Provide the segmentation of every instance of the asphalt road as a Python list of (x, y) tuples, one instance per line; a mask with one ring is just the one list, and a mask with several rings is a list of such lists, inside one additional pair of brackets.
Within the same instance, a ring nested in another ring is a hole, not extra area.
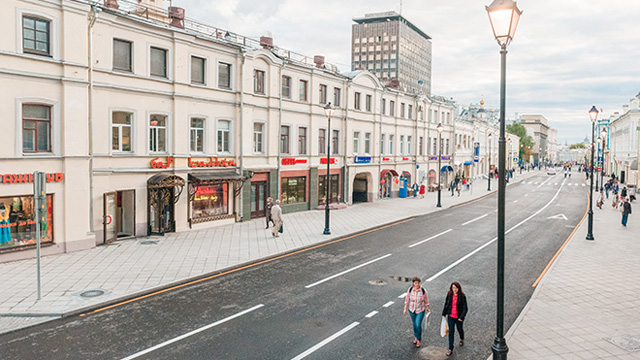
[[(458, 281), (467, 295), (470, 310), (465, 323), (465, 346), (454, 349), (453, 359), (487, 359), (495, 333), (496, 241), (497, 194), (468, 204), (418, 217), (228, 274), (103, 311), (59, 320), (0, 336), (1, 359), (385, 359), (443, 359), (447, 341), (439, 336), (439, 325), (446, 292), (451, 281)], [(574, 172), (573, 179), (564, 179), (562, 175), (550, 176), (542, 173), (534, 178), (508, 186), (506, 201), (505, 332), (517, 317), (534, 291), (533, 283), (584, 215), (588, 187), (582, 186), (582, 174)], [(414, 349), (409, 316), (402, 316), (403, 297), (410, 285), (403, 279), (421, 275), (431, 303), (432, 319), (425, 329), (422, 349)], [(445, 192), (442, 198), (445, 207), (449, 195)]]

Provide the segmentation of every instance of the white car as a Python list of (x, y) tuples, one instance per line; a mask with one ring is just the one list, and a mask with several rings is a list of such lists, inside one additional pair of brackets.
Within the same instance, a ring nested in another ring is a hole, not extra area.
[(553, 168), (549, 168), (547, 171), (547, 175), (555, 175), (557, 174), (555, 169)]

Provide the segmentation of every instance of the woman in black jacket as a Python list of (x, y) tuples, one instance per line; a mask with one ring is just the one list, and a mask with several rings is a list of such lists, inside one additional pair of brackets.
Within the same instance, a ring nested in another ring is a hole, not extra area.
[(450, 286), (450, 288), (446, 297), (445, 304), (443, 309), (442, 316), (446, 315), (449, 329), (449, 349), (447, 353), (447, 356), (451, 355), (454, 347), (454, 341), (455, 329), (457, 326), (460, 338), (459, 346), (464, 346), (464, 336), (463, 323), (468, 311), (466, 297), (459, 283), (454, 281)]

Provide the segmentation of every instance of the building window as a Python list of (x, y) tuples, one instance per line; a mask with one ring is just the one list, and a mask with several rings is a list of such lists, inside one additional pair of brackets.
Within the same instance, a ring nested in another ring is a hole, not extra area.
[(220, 62), (219, 64), (218, 62), (218, 87), (224, 89), (231, 89), (231, 64), (225, 63)]
[(321, 154), (325, 154), (326, 156), (326, 130), (324, 129), (319, 129), (318, 148), (318, 153)]
[(22, 105), (22, 124), (23, 152), (51, 152), (51, 107), (42, 105), (26, 105)]
[(200, 153), (204, 152), (204, 131), (205, 119), (201, 118), (191, 118), (190, 123), (190, 151), (193, 152)]
[[(0, 197), (0, 225), (2, 229), (0, 248), (4, 250), (10, 248), (14, 248), (32, 246), (36, 243), (36, 225), (34, 221), (34, 197), (32, 193), (31, 195)], [(53, 226), (53, 195), (46, 195), (45, 223), (41, 227), (41, 243), (52, 243), (54, 231)]]
[(288, 204), (292, 204), (306, 202), (306, 177), (288, 177), (281, 179), (281, 201), (283, 205)]
[(307, 154), (307, 129), (301, 126), (298, 130), (298, 154), (303, 155)]
[(400, 135), (400, 153), (401, 155), (404, 154), (404, 135)]
[[(329, 180), (330, 178), (330, 187), (329, 189), (330, 193), (329, 195), (330, 203), (337, 203), (339, 200), (340, 189), (339, 178), (339, 174), (331, 174)], [(327, 177), (325, 173), (325, 175), (318, 175), (318, 204), (326, 204), (326, 181)]]
[(341, 105), (341, 90), (340, 88), (334, 87), (334, 104), (333, 102), (334, 107), (339, 108)]
[(405, 117), (405, 103), (401, 103), (400, 108), (400, 117), (403, 118)]
[(254, 123), (253, 136), (253, 152), (256, 153), (263, 153), (263, 149), (264, 129), (264, 124), (260, 123)]
[(339, 154), (339, 130), (333, 130), (332, 133), (332, 154), (336, 155)]
[(280, 152), (284, 154), (289, 154), (289, 126), (281, 126), (280, 145)]
[(384, 99), (382, 99), (381, 106), (381, 114), (384, 115), (386, 114), (386, 100)]
[(446, 143), (444, 144), (446, 144), (445, 149), (446, 149), (445, 154), (447, 154), (448, 156), (449, 152), (449, 139), (446, 139)]
[(423, 141), (424, 141), (423, 137), (421, 137), (423, 136), (419, 137), (419, 147), (418, 152), (419, 150), (419, 155), (424, 155)]
[(382, 134), (380, 140), (380, 153), (381, 155), (385, 154), (385, 134)]
[(353, 154), (355, 154), (357, 155), (359, 150), (360, 132), (354, 132), (353, 139)]
[(438, 153), (438, 148), (437, 150), (438, 143), (437, 145), (438, 140), (437, 138), (433, 138), (433, 150), (432, 154), (435, 155), (439, 154)]
[(355, 92), (354, 97), (354, 107), (356, 110), (360, 110), (361, 108), (361, 93), (359, 92)]
[(132, 136), (132, 120), (133, 114), (125, 112), (112, 112), (112, 151), (117, 152), (131, 152), (132, 148), (131, 144)]
[(132, 42), (118, 39), (113, 39), (113, 70), (123, 71), (128, 72), (132, 72)]
[(390, 109), (389, 114), (391, 116), (395, 116), (395, 101), (390, 100), (389, 105)]
[(228, 192), (228, 183), (221, 183), (219, 184), (215, 184), (195, 187), (195, 192), (193, 200), (191, 201), (192, 211), (192, 220), (205, 220), (209, 218), (228, 214), (228, 201), (229, 197)]
[(156, 114), (150, 116), (150, 122), (149, 120), (150, 130), (150, 146), (149, 148), (150, 152), (166, 152), (166, 136), (167, 116), (163, 115), (154, 115)]
[(364, 136), (364, 153), (366, 154), (370, 154), (371, 152), (371, 133), (365, 133)]
[(409, 105), (408, 106), (408, 117), (409, 119), (413, 119), (412, 113), (413, 107), (411, 104)]
[(217, 153), (230, 153), (230, 121), (222, 120), (218, 121), (217, 132)]
[(365, 100), (365, 109), (367, 112), (371, 112), (372, 110), (372, 96), (370, 95), (366, 95)]
[(290, 99), (291, 97), (291, 77), (282, 75), (282, 87), (281, 91), (282, 93), (282, 97), (285, 98)]
[(407, 136), (407, 154), (410, 155), (411, 155), (411, 148), (412, 136)]
[(394, 135), (389, 135), (389, 154), (392, 155), (394, 154)]
[(265, 94), (265, 72), (261, 70), (254, 70), (254, 93), (259, 94)]
[(327, 86), (322, 84), (320, 84), (319, 91), (319, 103), (322, 104), (326, 104), (327, 102)]
[(308, 99), (308, 82), (305, 80), (300, 80), (299, 83), (299, 100), (302, 101), (307, 101)]
[(150, 75), (160, 77), (167, 78), (167, 50), (154, 47), (150, 47)]
[(192, 56), (191, 59), (191, 84), (198, 84), (205, 85), (205, 70), (206, 60), (203, 58)]
[(50, 55), (50, 21), (34, 17), (25, 16), (22, 18), (23, 24), (23, 51), (25, 52), (46, 55)]

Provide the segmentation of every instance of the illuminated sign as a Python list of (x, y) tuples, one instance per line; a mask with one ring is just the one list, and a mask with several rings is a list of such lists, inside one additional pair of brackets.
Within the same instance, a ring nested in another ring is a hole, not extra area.
[[(3, 184), (28, 183), (33, 183), (33, 173), (27, 174), (0, 174), (0, 178)], [(47, 182), (62, 182), (64, 178), (63, 173), (47, 173), (46, 176)]]

